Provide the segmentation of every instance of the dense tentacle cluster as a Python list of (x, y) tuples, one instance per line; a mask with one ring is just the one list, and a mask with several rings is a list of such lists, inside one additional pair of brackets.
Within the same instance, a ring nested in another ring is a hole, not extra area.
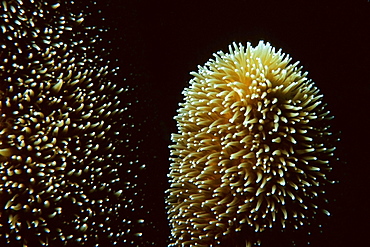
[[(276, 225), (298, 227), (310, 222), (318, 213), (330, 214), (316, 202), (325, 202), (323, 186), (328, 182), (326, 175), (331, 169), (329, 164), (334, 148), (330, 141), (331, 133), (327, 124), (331, 118), (322, 101), (322, 96), (312, 81), (306, 78), (307, 73), (303, 73), (297, 63), (290, 64), (291, 59), (280, 51), (276, 51), (269, 43), (260, 42), (256, 47), (233, 44), (227, 54), (219, 52), (196, 72), (190, 73), (195, 77), (190, 82), (190, 87), (184, 90), (185, 102), (180, 104), (177, 117), (178, 133), (172, 135), (170, 178), (170, 188), (168, 192), (169, 216), (171, 228), (171, 246), (218, 246), (224, 238), (246, 227), (258, 232)], [(247, 244), (251, 245), (253, 241), (247, 236)]]
[(142, 224), (143, 218), (134, 223), (128, 215), (135, 207), (140, 208), (140, 204), (132, 206), (133, 202), (127, 191), (133, 190), (138, 193), (137, 185), (131, 181), (122, 181), (122, 164), (125, 159), (124, 150), (132, 150), (136, 148), (126, 140), (127, 135), (122, 132), (131, 128), (123, 123), (128, 108), (119, 100), (128, 90), (115, 83), (117, 68), (109, 64), (104, 57), (110, 52), (99, 46), (101, 33), (107, 30), (84, 25), (85, 14), (75, 9), (72, 2), (21, 0), (5, 1), (0, 4), (1, 13), (0, 109), (0, 245), (25, 246), (94, 245), (105, 244), (130, 243), (125, 236), (129, 234), (139, 237), (141, 233), (132, 232), (127, 225)]

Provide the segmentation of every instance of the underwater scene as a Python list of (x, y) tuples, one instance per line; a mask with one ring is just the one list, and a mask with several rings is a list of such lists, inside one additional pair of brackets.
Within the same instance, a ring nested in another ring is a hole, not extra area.
[(367, 151), (370, 83), (370, 37), (366, 32), (370, 27), (370, 3), (365, 1), (310, 3), (238, 0), (234, 1), (56, 0), (2, 0), (0, 7), (0, 246), (22, 247), (55, 246), (143, 246), (304, 247), (365, 246), (370, 203), (367, 180), (370, 169)]

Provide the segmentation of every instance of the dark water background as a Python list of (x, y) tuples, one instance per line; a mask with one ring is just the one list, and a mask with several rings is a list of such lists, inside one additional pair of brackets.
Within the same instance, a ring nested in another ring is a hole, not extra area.
[[(178, 1), (108, 0), (99, 2), (90, 10), (102, 9), (101, 14), (97, 14), (90, 21), (98, 26), (102, 24), (111, 27), (105, 38), (113, 41), (109, 45), (113, 49), (112, 58), (118, 58), (118, 63), (121, 68), (120, 76), (127, 79), (122, 83), (136, 89), (123, 100), (133, 103), (130, 112), (140, 131), (134, 127), (131, 142), (139, 142), (138, 149), (127, 155), (139, 161), (132, 169), (140, 174), (138, 185), (140, 192), (135, 197), (144, 207), (135, 217), (146, 219), (142, 225), (142, 246), (165, 246), (169, 233), (164, 206), (164, 190), (168, 187), (166, 175), (169, 165), (167, 147), (170, 143), (170, 134), (176, 131), (176, 124), (172, 118), (176, 113), (178, 104), (182, 99), (181, 92), (191, 78), (189, 72), (197, 69), (197, 65), (202, 65), (218, 50), (227, 51), (230, 43), (234, 41), (245, 43), (249, 40), (255, 46), (261, 38), (292, 56), (294, 61), (299, 60), (324, 95), (324, 100), (335, 117), (333, 124), (334, 130), (341, 131), (341, 140), (336, 154), (343, 160), (334, 165), (333, 178), (341, 182), (328, 192), (332, 201), (331, 206), (332, 217), (326, 221), (325, 232), (311, 239), (311, 246), (367, 246), (364, 241), (368, 238), (369, 204), (370, 189), (368, 181), (370, 176), (369, 141), (370, 103), (370, 3), (366, 1), (350, 1), (346, 4), (330, 1), (322, 1), (319, 5), (308, 1), (304, 4), (260, 1)], [(262, 246), (284, 246), (280, 243), (298, 236), (293, 234), (270, 234)], [(146, 169), (140, 171), (137, 167), (146, 163)], [(105, 22), (99, 21), (104, 17)]]

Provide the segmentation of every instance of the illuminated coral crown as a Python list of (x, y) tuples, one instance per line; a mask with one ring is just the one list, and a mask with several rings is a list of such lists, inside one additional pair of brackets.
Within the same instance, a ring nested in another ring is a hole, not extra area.
[[(330, 170), (329, 161), (334, 149), (328, 140), (331, 134), (326, 121), (332, 119), (321, 100), (322, 96), (312, 81), (306, 78), (307, 72), (302, 73), (298, 63), (290, 64), (291, 58), (280, 51), (276, 52), (270, 44), (261, 41), (256, 47), (233, 44), (229, 49), (229, 55), (220, 51), (202, 67), (198, 67), (199, 71), (190, 73), (195, 77), (190, 81), (190, 86), (184, 90), (185, 102), (181, 103), (176, 118), (179, 133), (172, 135), (170, 178), (171, 187), (168, 192), (169, 216), (171, 228), (171, 246), (187, 246), (197, 244), (197, 246), (211, 246), (218, 245), (222, 239), (248, 226), (258, 233), (277, 224), (285, 228), (287, 224), (297, 227), (314, 218), (318, 212), (330, 213), (314, 204), (322, 199), (323, 185), (328, 182), (326, 175)], [(252, 244), (247, 238), (247, 246)]]

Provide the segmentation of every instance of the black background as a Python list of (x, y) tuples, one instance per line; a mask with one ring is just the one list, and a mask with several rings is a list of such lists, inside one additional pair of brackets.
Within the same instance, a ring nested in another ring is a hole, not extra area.
[[(312, 246), (365, 246), (367, 241), (370, 203), (369, 202), (369, 140), (370, 54), (370, 3), (366, 1), (349, 1), (345, 5), (341, 2), (322, 1), (318, 4), (308, 1), (304, 3), (297, 1), (288, 3), (279, 1), (154, 1), (110, 0), (98, 2), (95, 8), (102, 10), (101, 15), (94, 17), (96, 26), (100, 25), (99, 18), (106, 18), (102, 24), (110, 28), (107, 38), (111, 40), (112, 57), (116, 57), (121, 70), (120, 76), (127, 78), (125, 83), (135, 89), (135, 97), (126, 99), (127, 101), (139, 99), (138, 107), (132, 110), (134, 118), (142, 121), (144, 141), (139, 152), (141, 162), (146, 164), (145, 181), (142, 185), (143, 200), (150, 214), (143, 216), (152, 225), (144, 230), (144, 236), (157, 246), (165, 246), (169, 232), (164, 206), (164, 190), (168, 187), (166, 175), (169, 167), (169, 154), (170, 134), (176, 131), (176, 124), (173, 117), (182, 98), (181, 92), (191, 78), (189, 72), (197, 69), (197, 65), (202, 65), (218, 50), (228, 51), (228, 45), (234, 41), (243, 43), (250, 42), (255, 45), (262, 39), (290, 54), (294, 61), (300, 61), (308, 75), (320, 89), (334, 116), (333, 129), (341, 132), (341, 141), (338, 145), (337, 154), (341, 161), (334, 165), (333, 178), (340, 181), (330, 193), (329, 198), (333, 198), (331, 206), (332, 217), (328, 222), (326, 232), (316, 240)], [(273, 246), (281, 246), (275, 241), (267, 240)]]

